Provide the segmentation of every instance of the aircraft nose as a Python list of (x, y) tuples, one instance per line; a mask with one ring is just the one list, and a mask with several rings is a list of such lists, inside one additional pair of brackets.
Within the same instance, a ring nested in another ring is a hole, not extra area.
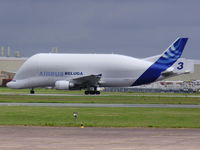
[(16, 82), (15, 81), (11, 81), (7, 83), (6, 86), (10, 88), (16, 88)]

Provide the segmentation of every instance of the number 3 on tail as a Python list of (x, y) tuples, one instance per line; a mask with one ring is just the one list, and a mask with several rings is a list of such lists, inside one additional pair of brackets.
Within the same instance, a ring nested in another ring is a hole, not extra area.
[(179, 70), (183, 69), (184, 65), (184, 63), (183, 62), (179, 62), (178, 65), (177, 69)]

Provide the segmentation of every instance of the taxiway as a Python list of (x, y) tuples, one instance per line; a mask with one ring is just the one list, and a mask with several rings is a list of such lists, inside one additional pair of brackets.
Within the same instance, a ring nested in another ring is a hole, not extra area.
[(0, 103), (0, 106), (37, 106), (60, 107), (126, 107), (143, 108), (200, 108), (200, 105), (194, 105), (178, 104), (99, 104), (83, 103)]

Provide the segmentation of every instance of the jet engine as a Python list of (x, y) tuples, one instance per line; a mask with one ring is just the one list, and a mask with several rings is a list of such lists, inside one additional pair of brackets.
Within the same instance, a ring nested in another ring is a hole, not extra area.
[(74, 83), (73, 83), (69, 81), (61, 80), (63, 81), (56, 81), (55, 85), (55, 89), (62, 90), (68, 90), (73, 87), (74, 87)]

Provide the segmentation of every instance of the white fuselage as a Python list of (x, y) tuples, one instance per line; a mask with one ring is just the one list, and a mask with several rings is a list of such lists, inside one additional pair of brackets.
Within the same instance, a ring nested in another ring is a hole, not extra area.
[(9, 83), (11, 88), (29, 88), (55, 86), (55, 82), (60, 80), (64, 80), (68, 81), (72, 79), (90, 75), (94, 75), (103, 74), (100, 80), (99, 85), (103, 87), (124, 87), (131, 86), (144, 72), (148, 68), (152, 65), (152, 62), (146, 61), (144, 60), (122, 55), (110, 54), (53, 54), (37, 54), (31, 57), (24, 63), (15, 76), (12, 82)]
[[(187, 43), (188, 38), (178, 38), (160, 55), (159, 55), (144, 59), (139, 59), (127, 56), (122, 55), (110, 54), (37, 54), (29, 58), (22, 66), (15, 75), (14, 79), (7, 84), (8, 87), (20, 89), (21, 88), (32, 88), (31, 93), (34, 93), (33, 88), (40, 87), (53, 87), (56, 89), (72, 90), (75, 89), (87, 89), (84, 94), (93, 93), (99, 94), (99, 91), (97, 91), (97, 87), (123, 87), (134, 86), (151, 83), (155, 81), (167, 78), (174, 75), (178, 75), (180, 72), (184, 72), (185, 66), (186, 66), (185, 62), (181, 61), (177, 63), (178, 67), (173, 67), (173, 66), (181, 56), (186, 43)], [(179, 73), (175, 72), (177, 69)]]

